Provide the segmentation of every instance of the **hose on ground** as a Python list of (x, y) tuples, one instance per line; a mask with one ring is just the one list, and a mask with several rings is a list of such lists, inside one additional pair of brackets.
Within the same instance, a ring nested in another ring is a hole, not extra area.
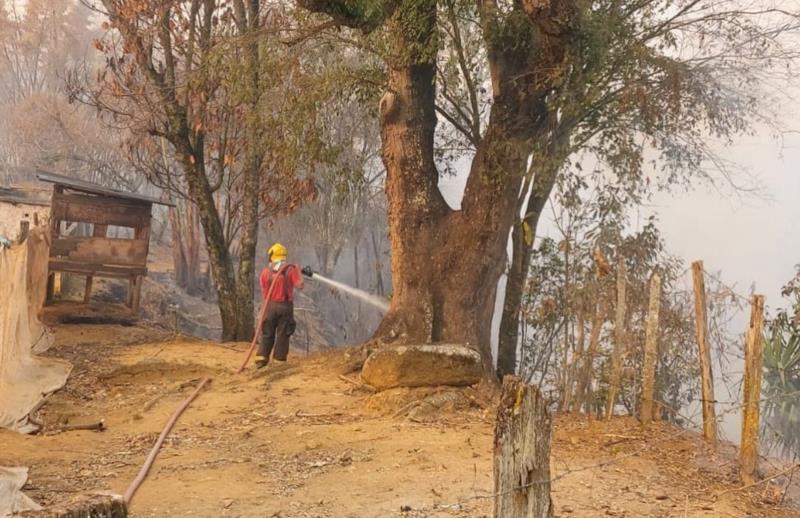
[(178, 419), (186, 409), (199, 394), (200, 392), (211, 380), (210, 378), (203, 378), (194, 391), (176, 410), (171, 417), (162, 431), (139, 472), (127, 489), (124, 495), (125, 504), (129, 505), (134, 495), (146, 477), (166, 438), (174, 426)]

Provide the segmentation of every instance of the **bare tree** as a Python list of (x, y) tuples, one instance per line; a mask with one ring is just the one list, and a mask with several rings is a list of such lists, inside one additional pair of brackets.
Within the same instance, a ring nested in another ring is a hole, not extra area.
[[(152, 183), (191, 202), (200, 222), (222, 319), (224, 341), (252, 337), (255, 259), (259, 220), (264, 210), (287, 211), (311, 193), (309, 182), (299, 179), (288, 151), (297, 144), (291, 133), (267, 130), (275, 121), (287, 116), (284, 104), (265, 103), (264, 94), (279, 89), (289, 92), (295, 87), (285, 81), (303, 72), (300, 64), (286, 56), (282, 43), (262, 36), (276, 33), (286, 19), (280, 9), (263, 10), (258, 2), (200, 0), (146, 3), (124, 0), (106, 0), (102, 2), (108, 20), (106, 37), (98, 42), (98, 48), (106, 54), (107, 64), (94, 91), (81, 93), (83, 101), (103, 109), (114, 122), (133, 135), (129, 148), (136, 164)], [(180, 254), (192, 265), (195, 255), (191, 247)], [(187, 211), (180, 228), (190, 228), (193, 214)], [(261, 182), (265, 176), (282, 178), (280, 182)], [(159, 144), (169, 142), (169, 153), (165, 153)], [(278, 158), (276, 150), (286, 152)]]

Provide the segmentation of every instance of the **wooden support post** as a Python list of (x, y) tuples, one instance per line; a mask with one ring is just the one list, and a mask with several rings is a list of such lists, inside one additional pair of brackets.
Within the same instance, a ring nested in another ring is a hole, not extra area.
[(93, 236), (96, 237), (107, 237), (107, 235), (108, 225), (102, 224), (95, 224), (93, 230)]
[(699, 349), (699, 355), (701, 378), (701, 389), (704, 439), (715, 444), (717, 439), (717, 425), (715, 411), (715, 402), (713, 376), (710, 348), (707, 339), (707, 325), (706, 302), (704, 282), (704, 271), (702, 261), (696, 261), (692, 264), (693, 284), (695, 307), (696, 336)]
[(617, 397), (620, 387), (623, 357), (625, 349), (624, 341), (626, 336), (625, 327), (626, 303), (626, 268), (623, 257), (618, 257), (616, 288), (617, 286), (617, 300), (615, 314), (614, 345), (612, 354), (611, 377), (609, 385), (607, 402), (606, 407), (606, 418), (610, 419), (613, 415), (614, 408), (616, 404)]
[(54, 283), (53, 293), (55, 297), (61, 297), (62, 288), (63, 272), (54, 272)]
[(135, 287), (135, 277), (131, 277), (130, 279), (129, 277), (129, 287), (128, 289), (126, 305), (130, 308), (132, 307), (133, 301), (133, 295)]
[[(48, 276), (46, 296), (46, 303), (52, 303), (57, 292), (60, 292), (60, 279), (56, 280), (57, 272), (49, 271)], [(56, 217), (51, 215), (50, 224), (50, 230), (51, 244), (59, 237), (60, 233), (61, 220)], [(54, 199), (59, 195), (63, 193), (63, 187), (58, 185), (54, 185), (52, 198)]]
[[(90, 303), (93, 281), (93, 275), (87, 275), (86, 280), (84, 296), (84, 304)], [(108, 225), (104, 224), (95, 224), (93, 230), (93, 237), (105, 238), (107, 235)]]
[(88, 304), (90, 302), (93, 282), (93, 275), (87, 275), (85, 279), (85, 283), (84, 300), (83, 298), (84, 304)]
[(743, 406), (742, 431), (740, 453), (740, 476), (744, 484), (751, 484), (755, 482), (759, 450), (758, 446), (760, 422), (760, 409), (761, 387), (763, 368), (763, 339), (764, 299), (763, 295), (754, 295), (752, 299), (750, 321), (745, 340), (745, 372), (743, 384)]
[(658, 352), (659, 318), (661, 291), (661, 280), (658, 273), (654, 273), (650, 279), (648, 312), (647, 317), (642, 382), (641, 423), (646, 426), (653, 420), (654, 410), (654, 397), (655, 371)]
[(50, 303), (54, 300), (55, 278), (55, 273), (49, 271), (47, 279), (46, 295), (45, 302)]
[(552, 518), (553, 507), (550, 495), (550, 463), (551, 421), (547, 406), (536, 388), (525, 383), (517, 377), (508, 375), (504, 378), (502, 394), (497, 414), (494, 443), (494, 517), (499, 518)]
[(142, 282), (143, 278), (142, 276), (137, 276), (131, 281), (130, 290), (131, 288), (130, 299), (130, 307), (133, 314), (137, 313), (139, 309), (140, 303)]

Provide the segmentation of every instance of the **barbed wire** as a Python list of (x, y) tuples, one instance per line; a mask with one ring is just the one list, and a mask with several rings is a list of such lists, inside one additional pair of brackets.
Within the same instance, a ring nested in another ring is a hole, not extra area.
[(614, 458), (575, 468), (570, 468), (563, 472), (545, 479), (538, 479), (521, 484), (510, 489), (498, 492), (492, 492), (482, 495), (477, 494), (452, 503), (444, 504), (435, 504), (421, 508), (415, 509), (419, 511), (443, 509), (458, 509), (471, 502), (478, 500), (485, 500), (492, 499), (510, 494), (539, 485), (550, 484), (576, 473), (602, 468), (616, 464), (635, 456), (647, 450), (655, 444), (675, 439), (692, 431), (688, 429), (679, 429), (673, 434), (646, 443), (637, 449), (623, 455), (618, 456)]
[[(656, 403), (671, 411), (675, 415), (684, 419), (694, 427), (677, 427), (674, 433), (668, 434), (653, 440), (647, 441), (641, 446), (628, 453), (594, 463), (574, 468), (569, 468), (555, 476), (544, 479), (537, 479), (500, 492), (488, 492), (484, 494), (477, 494), (449, 503), (440, 503), (415, 509), (416, 511), (439, 510), (451, 509), (460, 510), (473, 501), (494, 499), (500, 497), (538, 485), (551, 484), (574, 474), (603, 468), (617, 464), (623, 461), (636, 456), (661, 443), (671, 441), (690, 433), (696, 433), (703, 428), (697, 420), (699, 410), (692, 416), (688, 416), (663, 401), (655, 399)], [(714, 501), (725, 494), (762, 484), (786, 475), (793, 474), (795, 470), (800, 469), (800, 464), (795, 463), (792, 467), (760, 481), (754, 484), (731, 488), (715, 495), (711, 498), (698, 498), (697, 501)], [(717, 421), (726, 415), (742, 410), (746, 405), (737, 401), (731, 408), (724, 410), (715, 416)], [(760, 460), (769, 460), (766, 456), (760, 455)], [(763, 398), (758, 402), (764, 402)]]

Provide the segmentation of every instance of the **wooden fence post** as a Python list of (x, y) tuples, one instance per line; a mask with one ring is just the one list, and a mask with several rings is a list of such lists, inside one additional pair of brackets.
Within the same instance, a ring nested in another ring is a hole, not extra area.
[(552, 518), (553, 507), (550, 495), (550, 464), (551, 420), (546, 404), (536, 388), (523, 382), (520, 378), (508, 375), (504, 378), (502, 394), (497, 414), (494, 443), (494, 518)]
[(763, 365), (763, 337), (764, 295), (754, 295), (751, 304), (751, 313), (749, 326), (745, 338), (745, 371), (743, 385), (743, 401), (742, 432), (740, 452), (740, 475), (743, 483), (752, 484), (755, 480), (759, 449), (758, 445), (760, 421), (760, 406)]
[(616, 402), (617, 396), (620, 386), (623, 356), (625, 349), (624, 341), (626, 336), (625, 327), (626, 303), (626, 279), (627, 273), (623, 257), (618, 258), (616, 285), (617, 289), (617, 299), (615, 315), (614, 344), (612, 355), (611, 377), (609, 386), (606, 410), (606, 418), (611, 419)]
[(716, 444), (717, 438), (717, 425), (715, 411), (715, 401), (710, 349), (707, 339), (707, 326), (706, 303), (704, 281), (704, 271), (702, 261), (695, 261), (692, 265), (693, 283), (695, 306), (696, 335), (699, 349), (699, 355), (701, 378), (703, 425), (703, 432), (706, 440)]
[(661, 280), (658, 273), (653, 273), (650, 280), (648, 314), (647, 313), (646, 334), (643, 367), (641, 421), (643, 425), (647, 425), (653, 420), (654, 400), (655, 366), (656, 368), (659, 328), (659, 318), (661, 291)]

